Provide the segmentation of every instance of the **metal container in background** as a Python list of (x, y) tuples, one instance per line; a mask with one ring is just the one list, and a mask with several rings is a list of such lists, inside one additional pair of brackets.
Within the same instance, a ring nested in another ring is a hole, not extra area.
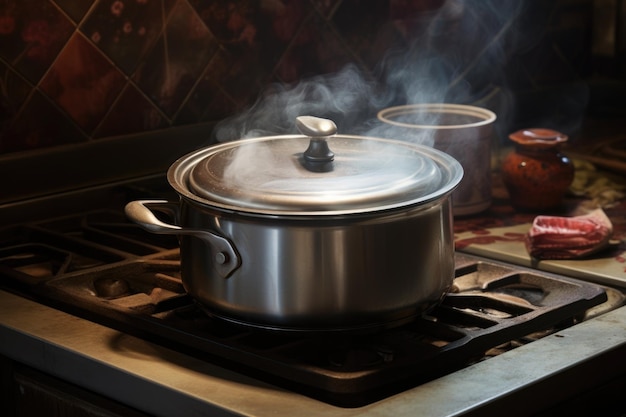
[(379, 131), (386, 136), (432, 146), (453, 156), (463, 166), (464, 178), (452, 196), (454, 216), (460, 216), (476, 214), (486, 210), (491, 204), (491, 149), (494, 138), (493, 125), (497, 116), (491, 111), (480, 107), (465, 105), (436, 103), (434, 104), (417, 104), (392, 107), (381, 110), (378, 114), (378, 120), (384, 124)]

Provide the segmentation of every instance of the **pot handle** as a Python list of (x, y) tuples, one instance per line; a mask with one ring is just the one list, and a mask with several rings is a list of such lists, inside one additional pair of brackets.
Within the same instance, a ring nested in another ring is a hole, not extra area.
[(156, 211), (161, 211), (170, 213), (174, 213), (178, 212), (178, 203), (162, 200), (136, 200), (128, 203), (125, 208), (125, 212), (127, 216), (141, 227), (147, 231), (158, 234), (190, 235), (200, 238), (209, 244), (215, 251), (214, 261), (216, 270), (222, 278), (226, 278), (232, 274), (241, 264), (240, 258), (232, 243), (227, 239), (208, 231), (193, 229), (186, 229), (179, 226), (160, 221), (149, 206), (153, 206)]

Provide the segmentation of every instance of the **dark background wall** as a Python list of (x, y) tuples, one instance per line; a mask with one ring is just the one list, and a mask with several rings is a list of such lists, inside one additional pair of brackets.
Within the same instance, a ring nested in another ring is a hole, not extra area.
[[(585, 115), (620, 112), (612, 105), (624, 79), (620, 71), (619, 50), (611, 39), (618, 0), (503, 0), (497, 1), (427, 0), (0, 0), (0, 155), (102, 140), (123, 135), (220, 120), (245, 112), (254, 103), (273, 94), (297, 93), (324, 106), (298, 109), (307, 112), (331, 109), (344, 131), (357, 129), (360, 121), (386, 105), (424, 101), (442, 101), (483, 105), (497, 112), (502, 132), (528, 124), (549, 126), (576, 134)], [(329, 107), (320, 91), (308, 87), (311, 80), (325, 87), (324, 92), (338, 100)], [(273, 106), (290, 106), (292, 102), (278, 101)]]

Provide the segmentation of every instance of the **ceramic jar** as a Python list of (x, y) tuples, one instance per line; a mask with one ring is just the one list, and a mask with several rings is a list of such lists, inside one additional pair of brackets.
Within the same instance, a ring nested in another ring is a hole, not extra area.
[(559, 151), (559, 145), (567, 141), (568, 137), (562, 133), (549, 129), (537, 128), (519, 130), (513, 133), (509, 137), (515, 144), (515, 149), (504, 158), (502, 165), (502, 179), (509, 193), (511, 203), (516, 209), (535, 211), (555, 209), (562, 204), (564, 196), (574, 177), (574, 167), (572, 162)]

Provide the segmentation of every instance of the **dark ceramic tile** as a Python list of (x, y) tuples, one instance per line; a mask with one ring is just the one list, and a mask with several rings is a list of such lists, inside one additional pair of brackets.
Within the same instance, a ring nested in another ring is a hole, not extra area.
[(142, 94), (132, 85), (129, 83), (114, 104), (112, 108), (96, 131), (94, 137), (98, 138), (152, 130), (162, 128), (168, 126), (167, 120), (163, 116), (159, 110)]
[(522, 64), (525, 70), (531, 75), (534, 85), (538, 86), (563, 83), (569, 81), (578, 79), (578, 77), (571, 67), (558, 52), (553, 44), (547, 42), (526, 53)]
[[(535, 91), (570, 82), (588, 73), (589, 0), (467, 1), (426, 0), (299, 0), (262, 1), (250, 0), (0, 0), (0, 87), (0, 119), (5, 127), (0, 152), (30, 149), (81, 140), (95, 130), (98, 137), (163, 127), (163, 123), (183, 124), (226, 118), (248, 106), (272, 80), (296, 84), (318, 74), (334, 74), (350, 62), (389, 81), (397, 67), (427, 81), (427, 85), (411, 85), (409, 90), (404, 82), (386, 86), (392, 92), (400, 91), (409, 98), (407, 91), (431, 89), (441, 95), (441, 87), (433, 79), (456, 83), (449, 91), (460, 97), (472, 97), (494, 84), (507, 90)], [(519, 7), (521, 15), (513, 21), (507, 34), (493, 35), (507, 20), (512, 7)], [(30, 99), (31, 93), (50, 69), (40, 86), (64, 111), (37, 94)], [(71, 39), (75, 22), (81, 22), (82, 39)], [(126, 83), (125, 75), (131, 77), (142, 91)], [(527, 101), (535, 107), (535, 94)], [(429, 62), (426, 70), (416, 63)], [(85, 130), (72, 123), (68, 114)]]
[(197, 13), (218, 40), (227, 44), (235, 44), (244, 42), (253, 42), (256, 36), (258, 19), (261, 15), (261, 2), (253, 0), (216, 0), (208, 2), (204, 0), (189, 0), (189, 4), (195, 9)]
[(340, 5), (332, 17), (332, 21), (337, 31), (344, 36), (349, 45), (358, 48), (363, 44), (369, 43), (371, 39), (376, 37), (378, 30), (389, 21), (390, 9), (388, 0), (344, 0)]
[(0, 135), (3, 128), (7, 128), (13, 118), (15, 117), (34, 87), (1, 61), (0, 62)]
[(132, 74), (142, 58), (153, 45), (157, 37), (161, 34), (167, 14), (176, 0), (100, 0), (81, 26), (80, 30), (100, 49), (108, 56), (128, 75)]
[(353, 53), (357, 55), (365, 64), (370, 70), (374, 70), (379, 67), (386, 59), (389, 55), (406, 47), (405, 39), (401, 37), (396, 27), (390, 24), (388, 24), (380, 28), (376, 36), (370, 39), (370, 43), (365, 43), (355, 44), (355, 49), (352, 49)]
[(584, 76), (590, 74), (592, 70), (590, 63), (592, 58), (591, 53), (591, 48), (588, 36), (583, 32), (575, 30), (564, 30), (557, 33), (553, 34), (553, 42), (557, 53), (572, 67), (576, 74)]
[(13, 121), (0, 138), (0, 153), (7, 153), (44, 148), (88, 140), (82, 132), (60, 111), (41, 94), (36, 92)]
[(56, 4), (76, 22), (79, 22), (83, 18), (85, 14), (96, 0), (53, 0)]
[(207, 26), (220, 42), (222, 47), (230, 54), (230, 61), (238, 79), (237, 85), (245, 89), (257, 87), (256, 82), (268, 79), (272, 71), (283, 53), (299, 31), (302, 24), (313, 10), (309, 2), (297, 0), (287, 0), (279, 2), (261, 2), (246, 0), (205, 2), (198, 0), (192, 0), (191, 3)]
[(416, 0), (414, 1), (391, 1), (389, 5), (389, 21), (403, 37), (408, 42), (415, 39), (420, 39), (429, 29), (430, 25), (433, 20), (440, 12), (446, 0)]
[(513, 55), (506, 64), (504, 68), (506, 88), (513, 90), (530, 90), (534, 88), (533, 85), (532, 75), (528, 71), (525, 63), (526, 57), (519, 55)]
[[(193, 95), (177, 115), (174, 121), (174, 125), (183, 125), (209, 121), (216, 121), (224, 119), (232, 115), (240, 108), (234, 104), (232, 99), (224, 93), (225, 92), (215, 85), (207, 85), (201, 83), (196, 90)], [(197, 96), (202, 94), (202, 98)]]
[(412, 34), (412, 42), (404, 55), (398, 54), (386, 61), (388, 74), (387, 79), (407, 102), (441, 101), (454, 102), (470, 102), (481, 98), (497, 85), (504, 87), (508, 82), (505, 67), (510, 57), (508, 43), (510, 35), (516, 35), (511, 22), (516, 13), (515, 6), (519, 6), (522, 2), (507, 2), (496, 8), (487, 0), (483, 2), (471, 2), (459, 3), (453, 8), (454, 3), (447, 3), (429, 19), (426, 29)]
[(308, 77), (318, 74), (335, 73), (349, 63), (353, 63), (355, 58), (351, 51), (345, 47), (343, 42), (335, 31), (331, 29), (321, 17), (315, 16), (307, 20), (282, 58), (276, 70), (277, 77), (284, 82), (294, 82), (304, 77)]
[[(574, 59), (580, 51), (576, 51), (585, 43), (584, 31), (577, 31), (571, 32), (555, 26), (555, 22), (563, 23), (559, 10), (555, 5), (555, 1), (534, 1), (524, 2), (524, 4), (512, 24), (503, 44), (503, 51), (506, 51), (506, 60), (507, 64), (503, 72), (509, 82), (510, 88), (522, 90), (527, 89), (533, 89), (544, 85), (557, 84), (576, 79), (579, 75), (572, 68), (570, 59)], [(496, 67), (492, 66), (491, 73), (495, 72)], [(569, 49), (572, 45), (576, 45), (573, 50)], [(565, 49), (560, 47), (566, 44)]]
[(26, 44), (21, 35), (23, 20), (20, 19), (21, 15), (21, 11), (16, 4), (8, 5), (3, 2), (0, 6), (0, 56), (10, 62), (14, 62), (20, 55), (25, 54)]
[(341, 4), (342, 0), (309, 0), (319, 12), (323, 16), (327, 18), (331, 17), (337, 7)]
[(123, 74), (116, 68), (95, 48), (84, 37), (77, 33), (71, 39), (41, 83), (41, 89), (72, 117), (87, 133), (91, 133), (100, 122), (123, 87), (125, 82)]
[(37, 83), (53, 61), (75, 28), (64, 14), (48, 1), (32, 0), (0, 2), (0, 56), (9, 62), (32, 83)]
[(271, 71), (265, 66), (258, 55), (253, 53), (245, 54), (232, 53), (224, 51), (220, 54), (216, 55), (209, 68), (207, 76), (212, 78), (214, 72), (220, 74), (220, 78), (213, 78), (220, 80), (220, 86), (232, 97), (235, 102), (240, 103), (248, 102), (252, 98), (257, 95), (262, 86), (266, 84), (267, 80)]
[(293, 39), (299, 32), (304, 22), (316, 13), (309, 2), (297, 0), (285, 0), (280, 3), (281, 7), (269, 7), (262, 9), (262, 14), (257, 19), (258, 37), (258, 41), (263, 47), (262, 52), (268, 56), (280, 56), (284, 51), (285, 47), (291, 43)]
[(238, 78), (232, 70), (233, 66), (230, 54), (220, 49), (212, 58), (206, 70), (176, 118), (176, 124), (192, 123), (196, 121), (203, 121), (218, 120), (226, 117), (238, 108), (244, 105), (254, 93), (250, 90), (241, 92), (239, 88), (231, 89), (231, 95), (224, 92), (228, 85), (235, 86)]
[[(426, 53), (417, 56), (434, 63), (433, 69), (429, 74), (446, 92), (445, 101), (454, 102), (469, 102), (482, 98), (494, 85), (505, 86), (508, 82), (505, 70), (506, 63), (510, 58), (508, 42), (511, 34), (518, 35), (512, 31), (512, 24), (521, 3), (502, 3), (500, 8), (493, 8), (493, 1), (467, 3), (458, 10), (451, 10), (446, 7), (442, 8), (440, 15), (433, 20), (434, 23), (428, 33)], [(416, 50), (420, 46), (416, 44)]]
[(569, 64), (581, 75), (588, 75), (592, 70), (591, 66), (592, 58), (592, 38), (590, 31), (587, 27), (590, 18), (593, 14), (593, 6), (592, 2), (581, 2), (563, 5), (555, 10), (553, 19), (551, 25), (554, 29), (550, 31), (552, 35), (552, 40), (558, 51)]
[(397, 28), (390, 19), (390, 10), (388, 1), (382, 0), (371, 1), (347, 0), (342, 3), (332, 17), (332, 22), (336, 30), (353, 53), (357, 56), (373, 70), (389, 52), (405, 46), (405, 42)]
[(141, 90), (149, 96), (171, 118), (178, 110), (203, 72), (206, 66), (218, 47), (214, 38), (190, 6), (185, 1), (179, 1), (173, 9), (163, 35), (138, 69), (134, 77)]
[(454, 10), (443, 9), (441, 14), (436, 18), (435, 23), (430, 30), (430, 40), (435, 48), (441, 53), (449, 52), (447, 57), (451, 63), (457, 64), (469, 63), (477, 58), (478, 54), (484, 53), (503, 52), (503, 43), (510, 32), (510, 23), (517, 11), (515, 5), (508, 7), (504, 3), (501, 8), (495, 8), (489, 1), (483, 2), (473, 2), (466, 5), (458, 11)]

